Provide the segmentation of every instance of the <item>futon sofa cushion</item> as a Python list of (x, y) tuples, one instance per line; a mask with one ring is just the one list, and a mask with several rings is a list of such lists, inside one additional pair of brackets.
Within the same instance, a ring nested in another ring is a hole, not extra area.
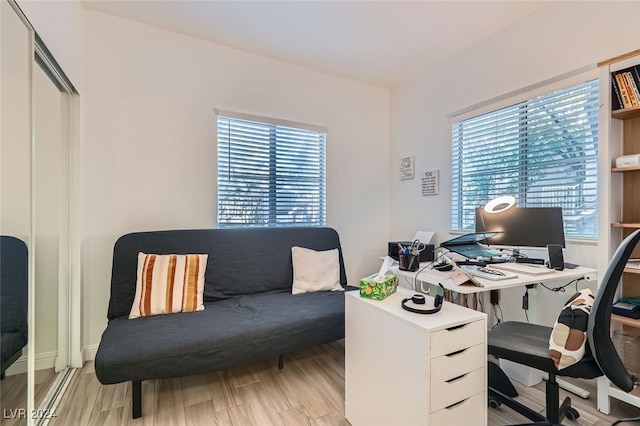
[(204, 311), (132, 319), (122, 317), (111, 321), (102, 338), (100, 358), (96, 358), (95, 371), (102, 383), (109, 384), (126, 381), (177, 377), (238, 365), (293, 351), (299, 348), (333, 341), (344, 337), (344, 292), (324, 291), (297, 295), (277, 293), (242, 296), (206, 303)]
[(11, 365), (11, 362), (15, 360), (16, 355), (21, 354), (22, 349), (27, 343), (27, 338), (26, 334), (20, 333), (6, 333), (2, 332), (0, 338), (0, 365), (3, 372)]

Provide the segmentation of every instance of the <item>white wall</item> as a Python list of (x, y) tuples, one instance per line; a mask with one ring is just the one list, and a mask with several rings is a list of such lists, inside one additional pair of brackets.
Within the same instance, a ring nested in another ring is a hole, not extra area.
[[(449, 229), (451, 186), (451, 132), (447, 115), (473, 105), (623, 53), (637, 49), (640, 44), (640, 2), (608, 2), (553, 2), (517, 23), (491, 36), (409, 83), (393, 91), (391, 99), (391, 138), (392, 144), (391, 167), (391, 206), (402, 206), (402, 216), (394, 214), (390, 225), (392, 236), (411, 235), (416, 228), (437, 231), (438, 243), (450, 238)], [(400, 157), (415, 155), (417, 176), (427, 170), (440, 169), (440, 194), (433, 196), (421, 196), (419, 179), (400, 181), (395, 172)], [(567, 261), (597, 268), (597, 245), (593, 244), (568, 244), (565, 257)], [(540, 289), (543, 322), (550, 323), (575, 287), (559, 295)], [(523, 290), (518, 289), (503, 295), (502, 307), (507, 318), (525, 320), (524, 314), (520, 307)]]
[(118, 237), (127, 232), (158, 229), (209, 228), (216, 226), (216, 151), (214, 106), (223, 109), (327, 126), (327, 221), (341, 236), (348, 276), (351, 283), (377, 269), (388, 237), (389, 211), (389, 90), (332, 76), (224, 47), (167, 31), (98, 13), (87, 11), (85, 15), (85, 89), (83, 94), (85, 109), (85, 172), (83, 261), (85, 346), (95, 347), (105, 327), (113, 244)]
[(83, 9), (81, 1), (73, 0), (16, 0), (19, 6), (35, 30), (61, 66), (65, 73), (79, 92), (82, 92), (83, 83), (82, 56), (82, 48)]
[(29, 31), (8, 4), (2, 4), (1, 18), (2, 36), (0, 40), (0, 142), (0, 204), (1, 208), (0, 221), (0, 233), (13, 236), (23, 240), (28, 246), (30, 235), (30, 186), (31, 182), (30, 149), (31, 134), (30, 117), (31, 101), (30, 103)]

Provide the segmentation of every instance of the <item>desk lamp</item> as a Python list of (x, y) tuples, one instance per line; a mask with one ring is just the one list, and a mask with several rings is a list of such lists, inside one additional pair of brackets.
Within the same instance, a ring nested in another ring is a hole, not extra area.
[[(515, 206), (516, 202), (515, 196), (507, 195), (503, 195), (505, 196), (500, 196), (491, 200), (484, 205), (484, 209), (486, 213), (493, 214), (503, 212)], [(486, 226), (484, 222), (484, 215), (479, 215), (483, 223), (482, 224), (483, 229), (486, 229)], [(512, 251), (514, 255), (519, 255), (517, 248), (516, 250)]]
[[(493, 199), (488, 202), (484, 205), (484, 211), (490, 214), (493, 214), (503, 212), (516, 205), (516, 201), (515, 197), (509, 195), (505, 195)], [(482, 222), (482, 228), (486, 230), (486, 226), (484, 222), (484, 216), (480, 215)]]
[(487, 213), (497, 213), (505, 211), (516, 205), (516, 201), (515, 197), (508, 195), (504, 195), (506, 196), (501, 196), (491, 200), (485, 204), (484, 209)]

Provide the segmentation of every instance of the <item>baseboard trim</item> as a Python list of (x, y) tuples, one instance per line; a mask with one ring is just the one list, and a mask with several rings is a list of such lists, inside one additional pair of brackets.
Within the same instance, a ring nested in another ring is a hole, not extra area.
[(99, 344), (95, 344), (93, 345), (86, 346), (83, 348), (84, 356), (84, 362), (94, 360), (99, 346)]
[[(35, 361), (34, 365), (36, 371), (55, 367), (55, 363), (57, 356), (57, 351), (53, 351), (37, 354), (35, 357)], [(7, 376), (18, 374), (22, 374), (27, 372), (27, 358), (26, 350), (23, 350), (23, 355), (14, 362), (6, 371)]]

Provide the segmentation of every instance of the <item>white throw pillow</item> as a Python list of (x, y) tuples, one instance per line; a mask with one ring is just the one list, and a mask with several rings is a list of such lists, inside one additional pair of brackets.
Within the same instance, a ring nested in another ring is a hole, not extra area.
[(295, 246), (291, 248), (293, 265), (293, 279), (292, 294), (319, 291), (342, 291), (344, 290), (340, 283), (339, 252), (337, 248), (331, 250), (319, 251)]

